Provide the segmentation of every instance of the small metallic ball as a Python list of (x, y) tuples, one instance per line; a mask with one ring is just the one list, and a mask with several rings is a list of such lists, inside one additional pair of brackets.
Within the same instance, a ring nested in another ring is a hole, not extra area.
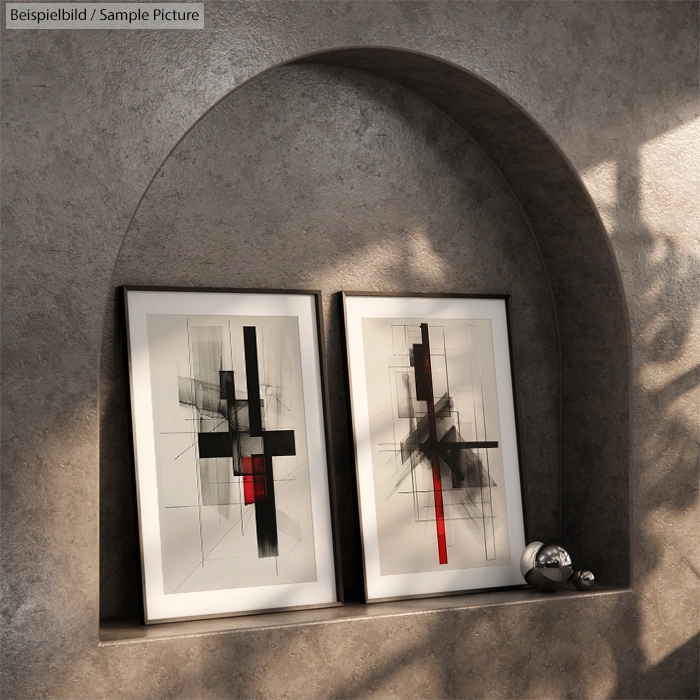
[[(533, 588), (542, 592), (552, 592), (564, 587), (573, 574), (574, 569), (570, 555), (561, 543), (552, 539), (538, 548), (534, 555), (534, 564), (524, 575), (526, 582)], [(530, 546), (526, 550), (528, 558), (532, 557)], [(523, 558), (521, 558), (521, 568), (523, 564)]]
[(595, 578), (593, 573), (588, 570), (579, 570), (574, 573), (573, 580), (574, 585), (578, 590), (585, 591), (591, 590), (595, 584)]
[(539, 541), (534, 541), (525, 548), (520, 560), (520, 569), (524, 578), (530, 570), (535, 567), (535, 559), (537, 552), (543, 545), (543, 543)]

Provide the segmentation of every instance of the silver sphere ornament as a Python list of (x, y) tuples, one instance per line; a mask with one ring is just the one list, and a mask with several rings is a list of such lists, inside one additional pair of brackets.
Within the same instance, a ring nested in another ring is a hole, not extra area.
[(528, 545), (521, 556), (520, 563), (520, 570), (524, 578), (530, 570), (535, 567), (535, 558), (538, 551), (543, 545), (543, 542), (538, 541), (534, 541)]
[(595, 578), (592, 572), (588, 570), (577, 570), (573, 576), (573, 581), (574, 585), (578, 590), (585, 591), (589, 591), (595, 586)]
[(521, 572), (525, 567), (529, 567), (523, 574), (526, 581), (531, 587), (541, 592), (553, 592), (565, 586), (574, 573), (573, 564), (569, 554), (562, 544), (553, 539), (544, 544), (533, 542), (527, 547), (521, 558)]

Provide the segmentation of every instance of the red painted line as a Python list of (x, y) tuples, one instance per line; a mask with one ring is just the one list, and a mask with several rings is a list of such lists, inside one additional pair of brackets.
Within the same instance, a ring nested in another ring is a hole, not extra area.
[(244, 495), (244, 501), (245, 505), (249, 505), (255, 503), (255, 497), (254, 490), (252, 457), (242, 457), (242, 466)]
[(440, 565), (448, 563), (445, 527), (443, 499), (440, 470), (440, 461), (437, 447), (438, 443), (437, 434), (430, 354), (430, 349), (428, 331), (428, 324), (421, 324), (422, 343), (424, 368), (428, 377), (429, 389), (427, 401), (427, 411), (430, 437), (433, 445), (433, 453), (431, 459), (435, 508), (439, 561)]
[(439, 456), (433, 456), (432, 461), (433, 483), (435, 506), (438, 547), (439, 563), (444, 564), (448, 563), (445, 527), (444, 513), (440, 471)]
[(245, 505), (253, 504), (266, 496), (265, 471), (264, 455), (242, 456), (242, 466), (244, 493), (244, 501)]

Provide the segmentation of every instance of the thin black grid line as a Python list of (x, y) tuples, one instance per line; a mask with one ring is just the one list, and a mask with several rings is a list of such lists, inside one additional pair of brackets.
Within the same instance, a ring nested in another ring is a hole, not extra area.
[[(473, 363), (473, 337), (470, 329), (470, 355), (469, 372), (471, 389), (473, 406), (474, 424), (474, 431), (476, 440), (479, 441), (479, 429), (477, 417), (476, 398)], [(484, 519), (483, 502), (482, 498), (481, 510), (482, 520), (482, 527), (484, 542), (484, 553), (487, 560), (488, 554), (486, 540), (486, 528)], [(479, 483), (479, 487), (483, 489), (482, 469), (478, 468)], [(467, 326), (471, 329), (473, 326)], [(482, 401), (483, 404), (483, 396)]]
[[(239, 521), (237, 520), (205, 555), (203, 555), (205, 559), (231, 532), (235, 528)], [(184, 584), (197, 570), (201, 566), (203, 569), (204, 565), (202, 561), (195, 566), (192, 570), (178, 586), (172, 593), (176, 593)], [(243, 517), (245, 517), (246, 513)]]
[[(229, 340), (229, 347), (231, 363), (231, 370), (233, 378), (233, 397), (234, 405), (233, 409), (237, 419), (238, 417), (238, 409), (235, 391), (236, 382), (235, 371), (235, 364), (233, 350), (233, 339), (231, 319), (229, 316), (228, 320)], [(232, 470), (235, 477), (236, 466), (238, 466), (238, 471), (242, 473), (242, 458), (240, 446), (240, 425), (237, 420), (235, 425), (237, 441), (235, 453), (232, 457)], [(243, 502), (242, 479), (237, 479), (237, 483), (239, 510), (239, 521), (243, 519)], [(241, 521), (241, 534), (243, 534), (243, 526)], [(228, 414), (231, 415), (231, 410), (228, 406)]]
[[(201, 472), (201, 466), (199, 460), (199, 455), (198, 442), (194, 428), (194, 421), (193, 423), (193, 437), (195, 441), (195, 469), (197, 480), (198, 502), (199, 506), (198, 510), (199, 530), (200, 545), (201, 565), (204, 566), (204, 548), (203, 537), (202, 514)], [(192, 338), (190, 332), (189, 316), (186, 321), (188, 344), (188, 362), (190, 377), (194, 379), (192, 356)], [(195, 404), (194, 387), (193, 388), (193, 398), (192, 409), (193, 421), (197, 417), (195, 413), (197, 409)]]
[[(489, 451), (486, 448), (486, 470), (487, 484), (489, 495), (488, 503), (491, 520), (490, 525), (491, 533), (491, 537), (493, 541), (493, 554), (492, 561), (497, 559), (496, 545), (493, 515), (493, 497), (491, 484)], [(481, 363), (480, 356), (477, 352), (476, 356), (479, 367), (479, 376), (481, 400), (483, 424), (484, 424), (484, 441), (487, 441), (486, 428), (485, 406), (483, 384), (483, 375), (481, 369)], [(481, 505), (483, 514), (485, 510), (485, 500), (482, 494)], [(486, 543), (486, 522), (485, 524), (485, 545)], [(486, 555), (487, 562), (489, 560), (488, 555), (488, 548)], [(481, 461), (480, 455), (478, 455), (479, 461)], [(484, 514), (484, 518), (489, 517)]]

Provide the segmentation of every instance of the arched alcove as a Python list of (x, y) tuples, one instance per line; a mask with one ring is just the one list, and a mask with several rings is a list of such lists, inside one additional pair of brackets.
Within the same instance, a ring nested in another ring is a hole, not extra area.
[[(511, 294), (523, 464), (527, 486), (529, 535), (533, 539), (561, 534), (604, 583), (625, 584), (629, 581), (628, 504), (629, 442), (628, 397), (628, 348), (624, 303), (614, 261), (597, 214), (570, 166), (538, 126), (496, 89), (460, 69), (430, 57), (386, 49), (328, 51), (266, 72), (240, 87), (207, 113), (174, 149), (145, 194), (127, 232), (113, 273), (113, 284), (312, 289), (323, 290), (333, 435), (345, 587), (349, 599), (358, 597), (360, 583), (352, 466), (348, 443), (338, 309), (331, 295), (339, 290)], [(101, 366), (101, 617), (135, 617), (138, 612), (138, 557), (120, 319), (115, 295), (106, 315)]]

